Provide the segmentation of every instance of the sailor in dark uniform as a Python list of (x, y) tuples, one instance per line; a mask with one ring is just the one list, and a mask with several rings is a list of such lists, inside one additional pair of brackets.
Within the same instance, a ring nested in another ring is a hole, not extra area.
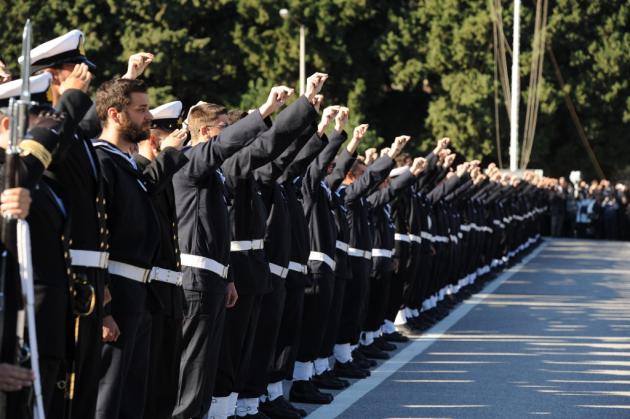
[[(352, 279), (347, 285), (344, 299), (341, 325), (334, 352), (336, 362), (335, 369), (339, 371), (338, 375), (342, 376), (342, 370), (351, 366), (353, 359), (351, 345), (358, 345), (359, 337), (365, 315), (365, 306), (367, 302), (368, 283), (372, 257), (371, 253), (372, 245), (368, 215), (368, 209), (364, 197), (386, 178), (394, 164), (393, 159), (401, 152), (403, 147), (409, 140), (409, 136), (401, 136), (396, 138), (388, 152), (365, 169), (364, 163), (357, 161), (346, 177), (341, 188), (341, 195), (348, 209), (347, 218), (350, 229), (350, 237), (348, 253), (351, 259)], [(364, 166), (357, 168), (357, 163)]]
[(191, 108), (188, 113), (187, 125), (191, 135), (191, 146), (184, 149), (184, 153), (189, 160), (188, 164), (174, 176), (173, 180), (183, 275), (183, 288), (185, 296), (182, 351), (177, 404), (173, 412), (173, 418), (202, 418), (208, 411), (214, 386), (220, 345), (226, 309), (234, 306), (238, 298), (232, 277), (228, 276), (230, 234), (224, 178), (219, 169), (224, 160), (243, 148), (250, 139), (269, 128), (268, 116), (279, 106), (276, 102), (267, 100), (261, 107), (233, 125), (228, 126), (227, 110), (222, 106), (201, 102)]
[[(258, 411), (259, 398), (265, 394), (269, 382), (269, 376), (276, 353), (276, 344), (278, 340), (287, 294), (286, 281), (290, 271), (291, 241), (291, 225), (286, 222), (290, 218), (287, 196), (283, 186), (276, 182), (308, 139), (316, 132), (317, 126), (313, 122), (292, 142), (278, 158), (256, 170), (255, 175), (268, 215), (265, 236), (265, 248), (271, 274), (272, 291), (263, 296), (250, 363), (244, 387), (239, 396), (236, 412), (238, 416), (251, 416)], [(295, 410), (283, 405), (281, 416), (288, 418), (299, 418), (302, 416)], [(317, 99), (313, 106), (318, 110), (319, 101)], [(328, 115), (325, 109), (324, 118)]]
[(146, 85), (142, 81), (121, 79), (107, 82), (99, 87), (96, 98), (97, 114), (103, 125), (103, 133), (94, 143), (104, 178), (108, 211), (107, 225), (110, 231), (111, 255), (108, 266), (110, 277), (109, 288), (113, 299), (106, 308), (119, 328), (119, 335), (112, 331), (102, 349), (102, 367), (96, 418), (142, 417), (147, 383), (150, 349), (151, 319), (150, 307), (155, 304), (147, 285), (155, 262), (159, 254), (160, 242), (159, 218), (151, 197), (164, 189), (170, 182), (172, 175), (186, 163), (186, 157), (179, 151), (184, 139), (171, 137), (163, 142), (161, 152), (145, 171), (158, 174), (151, 177), (142, 173), (130, 153), (135, 144), (148, 138), (151, 119)]
[(396, 195), (412, 184), (423, 171), (426, 163), (422, 157), (414, 160), (411, 168), (405, 166), (392, 170), (389, 179), (379, 185), (379, 189), (370, 194), (367, 198), (370, 208), (371, 222), (373, 229), (372, 270), (370, 276), (370, 286), (365, 325), (363, 329), (360, 348), (366, 356), (373, 358), (379, 357), (384, 358), (383, 352), (396, 349), (395, 345), (383, 341), (381, 334), (381, 328), (384, 323), (388, 301), (390, 297), (391, 279), (395, 268), (394, 264), (395, 240), (395, 226), (393, 222), (390, 203)]
[[(381, 328), (382, 338), (385, 342), (407, 342), (408, 338), (396, 331), (394, 322), (403, 300), (403, 292), (405, 281), (412, 266), (418, 258), (420, 242), (415, 243), (413, 237), (421, 238), (418, 232), (418, 223), (415, 196), (415, 185), (411, 185), (398, 192), (391, 203), (391, 214), (395, 229), (395, 250), (393, 255), (394, 269), (390, 283), (389, 298), (385, 311), (385, 319)], [(397, 169), (410, 166), (413, 161), (409, 153), (401, 153), (396, 159)]]
[[(149, 288), (159, 302), (152, 313), (152, 320), (148, 385), (144, 414), (147, 419), (171, 419), (177, 398), (182, 337), (183, 305), (184, 298), (182, 284), (174, 193), (172, 183), (168, 182), (162, 190), (151, 196), (159, 218), (160, 248), (149, 278)], [(151, 130), (149, 138), (139, 143), (139, 152), (134, 157), (139, 169), (143, 171), (148, 168), (145, 176), (156, 177), (157, 173), (151, 171), (150, 163), (157, 158), (167, 137), (172, 136), (181, 137), (182, 142), (188, 131), (180, 128), (182, 103), (174, 100), (149, 111), (153, 118), (151, 122)]]
[[(306, 417), (306, 411), (295, 407), (284, 397), (283, 380), (291, 380), (301, 334), (304, 290), (309, 282), (308, 270), (307, 266), (310, 246), (308, 227), (301, 202), (300, 181), (307, 167), (325, 146), (325, 142), (315, 133), (303, 144), (304, 137), (300, 136), (295, 142), (291, 144), (279, 159), (269, 164), (279, 168), (284, 159), (290, 158), (291, 162), (277, 181), (282, 187), (285, 193), (289, 215), (291, 238), (289, 270), (286, 280), (286, 296), (273, 363), (269, 376), (266, 395), (261, 398), (260, 411), (270, 417), (294, 417), (294, 413)], [(317, 126), (314, 124), (306, 130), (316, 132)], [(317, 101), (321, 103), (322, 96), (317, 94)], [(291, 157), (296, 150), (300, 151)], [(319, 107), (317, 102), (314, 106)]]
[[(49, 73), (30, 78), (31, 99), (38, 104), (31, 107), (30, 124), (30, 135), (19, 144), (21, 151), (17, 165), (19, 185), (32, 190), (32, 204), (27, 219), (31, 236), (31, 250), (33, 261), (36, 330), (39, 355), (39, 366), (44, 408), (47, 417), (64, 418), (63, 410), (66, 373), (72, 351), (68, 344), (70, 340), (70, 320), (72, 309), (70, 292), (72, 288), (69, 249), (69, 217), (62, 188), (51, 179), (42, 176), (45, 169), (50, 165), (58, 150), (66, 148), (73, 138), (77, 123), (70, 118), (64, 119), (62, 115), (55, 115), (47, 94), (52, 78)], [(0, 85), (0, 162), (4, 167), (5, 153), (9, 139), (9, 122), (7, 105), (10, 97), (19, 97), (22, 85), (22, 79)], [(9, 402), (9, 416), (16, 417), (13, 407)], [(5, 328), (7, 334), (16, 331), (14, 326)], [(74, 94), (73, 90), (67, 90), (65, 96)], [(0, 185), (5, 185), (2, 178)]]
[[(331, 191), (325, 181), (329, 166), (332, 162), (338, 150), (347, 138), (345, 132), (335, 130), (324, 148), (306, 170), (301, 180), (301, 193), (303, 201), (303, 209), (309, 227), (310, 239), (309, 270), (312, 282), (305, 292), (302, 319), (302, 332), (293, 373), (293, 381), (290, 393), (290, 401), (297, 402), (323, 404), (332, 402), (332, 395), (320, 392), (311, 381), (314, 372), (314, 362), (319, 357), (331, 304), (334, 287), (334, 252), (337, 233), (330, 207)], [(318, 132), (319, 137), (324, 137), (325, 126), (334, 119), (339, 111), (339, 107), (330, 107), (325, 110)], [(321, 373), (327, 370), (327, 365), (321, 369)]]
[[(336, 157), (333, 165), (329, 169), (325, 181), (331, 191), (336, 191), (330, 194), (329, 201), (337, 234), (335, 244), (335, 272), (334, 285), (331, 305), (324, 330), (324, 334), (317, 358), (314, 362), (314, 374), (311, 380), (317, 388), (338, 390), (349, 386), (349, 382), (337, 376), (333, 371), (329, 360), (333, 355), (340, 324), (346, 284), (351, 278), (350, 262), (348, 255), (349, 228), (346, 213), (345, 203), (337, 192), (337, 190), (356, 159), (356, 151), (368, 128), (367, 124), (362, 124), (354, 128), (352, 139), (342, 151)], [(342, 132), (348, 117), (347, 107), (342, 109), (335, 119), (335, 132)], [(360, 378), (365, 377), (363, 372), (359, 371)], [(347, 376), (349, 371), (345, 371)]]
[(76, 91), (70, 96), (63, 95), (65, 88), (63, 84), (75, 70), (76, 64), (83, 64), (76, 78), (82, 78), (89, 83), (90, 74), (95, 68), (94, 64), (86, 58), (83, 46), (84, 34), (76, 29), (38, 46), (31, 51), (32, 70), (50, 73), (53, 77), (50, 93), (53, 104), (57, 109), (79, 123), (75, 139), (48, 168), (48, 176), (60, 184), (65, 192), (67, 211), (73, 215), (70, 225), (70, 241), (73, 270), (77, 280), (91, 285), (95, 289), (96, 304), (91, 314), (80, 317), (79, 338), (74, 356), (76, 375), (74, 400), (72, 404), (72, 418), (94, 417), (98, 390), (99, 375), (93, 372), (99, 369), (102, 340), (103, 304), (104, 285), (107, 278), (106, 272), (108, 257), (107, 247), (108, 237), (105, 219), (105, 205), (100, 168), (90, 140), (100, 133), (101, 127), (90, 98), (85, 92)]
[[(223, 163), (222, 169), (231, 198), (229, 208), (231, 233), (230, 257), (235, 284), (239, 294), (239, 303), (226, 314), (226, 324), (220, 350), (220, 359), (212, 406), (208, 416), (232, 415), (235, 410), (237, 398), (245, 383), (258, 321), (262, 296), (272, 290), (269, 276), (283, 273), (270, 266), (264, 248), (267, 213), (252, 172), (257, 168), (277, 158), (315, 119), (318, 115), (312, 104), (313, 99), (325, 82), (327, 75), (315, 72), (307, 81), (306, 93), (279, 114), (272, 128), (255, 139), (245, 148)], [(282, 86), (277, 89), (281, 94), (279, 98), (282, 103), (292, 90)]]

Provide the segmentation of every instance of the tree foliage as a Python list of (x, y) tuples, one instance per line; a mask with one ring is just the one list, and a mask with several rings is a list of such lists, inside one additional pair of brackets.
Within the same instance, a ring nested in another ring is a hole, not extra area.
[[(98, 65), (96, 83), (124, 73), (127, 57), (141, 49), (157, 55), (146, 74), (154, 103), (180, 98), (188, 106), (200, 99), (223, 103), (232, 107), (252, 108), (261, 102), (272, 84), (284, 83), (298, 89), (298, 26), (303, 23), (307, 32), (307, 73), (325, 71), (332, 75), (325, 89), (326, 104), (348, 104), (351, 108), (351, 125), (369, 121), (371, 128), (370, 145), (380, 144), (401, 133), (412, 135), (418, 151), (426, 151), (438, 136), (451, 136), (455, 149), (466, 157), (496, 160), (494, 104), (494, 64), (492, 24), (488, 0), (256, 0), (176, 0), (164, 1), (136, 0), (14, 1), (0, 0), (2, 56), (14, 74), (18, 74), (21, 27), (28, 16), (34, 21), (36, 45), (76, 27), (86, 32), (86, 53)], [(627, 76), (630, 72), (630, 4), (625, 0), (558, 0), (550, 2), (547, 43), (555, 53), (567, 86), (561, 91), (548, 55), (544, 61), (540, 111), (530, 167), (542, 168), (551, 175), (561, 175), (574, 168), (594, 173), (564, 104), (563, 94), (570, 94), (597, 157), (609, 178), (630, 171), (623, 156), (630, 155), (630, 88)], [(521, 119), (525, 113), (535, 2), (525, 1), (522, 8)], [(501, 142), (505, 161), (507, 157), (509, 127), (505, 107), (500, 108)], [(504, 0), (502, 14), (507, 36), (512, 33), (512, 3)], [(281, 7), (290, 9), (291, 19), (282, 19), (278, 12)]]

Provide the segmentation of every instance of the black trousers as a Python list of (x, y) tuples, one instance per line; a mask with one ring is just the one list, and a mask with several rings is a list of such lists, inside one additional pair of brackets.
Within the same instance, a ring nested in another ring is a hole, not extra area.
[[(111, 314), (120, 329), (120, 336), (116, 342), (108, 342), (103, 345), (101, 364), (101, 376), (95, 417), (99, 419), (136, 418), (142, 418), (145, 403), (151, 340), (151, 314), (147, 306), (147, 292), (139, 293), (142, 297), (135, 301), (133, 307), (129, 307), (125, 304), (116, 304), (115, 293), (113, 297)], [(111, 278), (112, 285), (117, 281), (133, 281), (113, 274)], [(134, 283), (130, 286), (137, 286), (146, 289), (146, 284)]]
[[(181, 361), (179, 361), (179, 388), (175, 408), (172, 413), (173, 417), (185, 419), (200, 417), (206, 414), (210, 407), (215, 382), (219, 351), (223, 334), (226, 310), (226, 291), (213, 293), (188, 290), (184, 290), (185, 297), (181, 352)], [(164, 384), (159, 382), (155, 385)]]
[(407, 306), (414, 309), (420, 309), (424, 300), (431, 296), (435, 292), (432, 288), (434, 282), (432, 276), (434, 271), (433, 266), (437, 259), (431, 250), (432, 248), (430, 244), (426, 244), (426, 248), (422, 246), (422, 252), (420, 256), (420, 260), (416, 278), (416, 286), (415, 286), (408, 302)]
[(333, 355), (334, 347), (336, 343), (339, 332), (345, 294), (347, 280), (336, 276), (335, 279), (332, 302), (323, 340), (318, 358), (327, 358)]
[(149, 370), (147, 394), (144, 413), (144, 419), (171, 419), (177, 401), (180, 365), (183, 336), (183, 321), (181, 312), (175, 316), (171, 313), (155, 312), (152, 317), (151, 342), (151, 351), (149, 363)]
[(297, 281), (291, 281), (291, 276), (300, 274), (291, 272), (287, 278), (285, 302), (272, 367), (269, 373), (268, 383), (274, 383), (279, 381), (292, 379), (293, 369), (301, 336), (302, 320), (304, 300), (304, 285), (303, 280)]
[(223, 336), (220, 348), (216, 381), (213, 396), (218, 397), (227, 397), (233, 392), (239, 393), (244, 385), (246, 373), (250, 365), (251, 356), (261, 307), (262, 295), (240, 295), (236, 305), (226, 311), (226, 316)]
[(362, 328), (363, 316), (369, 291), (369, 276), (371, 265), (371, 261), (363, 258), (351, 257), (352, 279), (347, 282), (343, 305), (340, 328), (337, 343), (342, 344), (357, 344), (359, 339)]
[(34, 289), (35, 302), (34, 302), (36, 325), (37, 342), (39, 354), (39, 363), (44, 412), (48, 418), (63, 418), (63, 409), (64, 387), (56, 384), (65, 381), (67, 346), (70, 342), (69, 329), (70, 316), (69, 295), (67, 287), (57, 287), (35, 284)]
[(107, 274), (105, 270), (92, 268), (74, 267), (75, 272), (79, 275), (84, 275), (95, 291), (95, 309), (89, 316), (80, 316), (79, 331), (79, 338), (74, 352), (75, 360), (75, 394), (72, 406), (72, 419), (91, 418), (95, 417), (100, 375), (96, 372), (100, 371), (102, 344), (103, 298), (105, 278)]
[(302, 318), (302, 333), (298, 350), (297, 361), (304, 362), (314, 361), (319, 355), (324, 336), (325, 329), (327, 324), (331, 306), (335, 279), (332, 272), (317, 274), (312, 274), (312, 278), (313, 282), (312, 286), (305, 289), (304, 302), (304, 306)]
[(269, 382), (269, 374), (272, 369), (273, 360), (276, 352), (276, 346), (280, 330), (287, 293), (284, 280), (272, 274), (273, 290), (269, 293), (264, 295), (261, 302), (260, 316), (257, 325), (249, 368), (245, 371), (246, 377), (243, 387), (239, 393), (239, 398), (257, 398), (266, 393), (267, 385)]
[(363, 331), (375, 331), (379, 329), (383, 323), (385, 318), (385, 314), (390, 296), (389, 294), (391, 285), (392, 270), (387, 272), (376, 272), (371, 275), (370, 280), (370, 290), (366, 314), (366, 320), (364, 324)]

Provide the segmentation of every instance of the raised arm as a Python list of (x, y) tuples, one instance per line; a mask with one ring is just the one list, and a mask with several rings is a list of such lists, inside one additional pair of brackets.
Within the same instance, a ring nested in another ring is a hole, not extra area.
[(259, 167), (275, 159), (288, 147), (289, 143), (297, 138), (318, 116), (317, 111), (313, 105), (316, 96), (321, 89), (328, 76), (322, 73), (314, 73), (307, 81), (307, 88), (305, 94), (279, 114), (272, 128), (261, 135), (248, 146), (224, 162), (222, 166), (227, 182), (234, 184), (237, 180), (245, 177)]
[(326, 181), (331, 189), (332, 190), (336, 190), (340, 185), (346, 175), (356, 160), (356, 151), (361, 140), (363, 139), (368, 128), (368, 124), (363, 124), (356, 127), (353, 132), (353, 137), (346, 147), (337, 157), (335, 161), (335, 166), (331, 174), (326, 177)]
[(423, 158), (416, 158), (410, 168), (406, 167), (402, 169), (402, 173), (392, 179), (389, 185), (385, 188), (381, 188), (375, 191), (368, 196), (367, 199), (373, 207), (378, 207), (386, 204), (393, 200), (400, 191), (408, 187), (415, 182), (418, 176), (425, 170), (426, 164), (426, 160)]
[(386, 154), (371, 164), (360, 178), (356, 180), (349, 186), (345, 189), (344, 199), (346, 203), (350, 203), (359, 199), (370, 191), (387, 177), (394, 165), (394, 159), (402, 150), (411, 137), (408, 136), (398, 136), (394, 141)]

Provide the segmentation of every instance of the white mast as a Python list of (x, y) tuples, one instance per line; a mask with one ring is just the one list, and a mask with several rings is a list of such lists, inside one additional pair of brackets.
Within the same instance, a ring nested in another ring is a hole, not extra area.
[(511, 111), (510, 140), (510, 170), (515, 172), (518, 168), (518, 154), (519, 150), (518, 143), (518, 124), (520, 89), (519, 59), (520, 55), (520, 14), (521, 0), (514, 0), (513, 36), (513, 50), (511, 94)]

